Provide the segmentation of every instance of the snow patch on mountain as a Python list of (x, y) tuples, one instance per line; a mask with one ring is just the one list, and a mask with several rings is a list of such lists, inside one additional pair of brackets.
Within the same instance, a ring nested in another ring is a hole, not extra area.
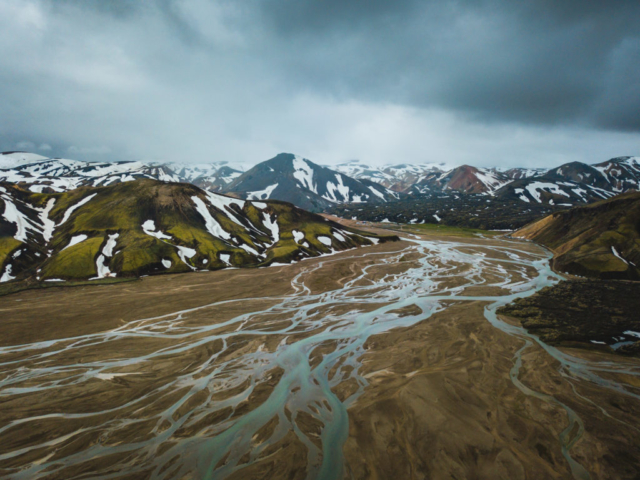
[(263, 213), (263, 223), (267, 229), (269, 229), (270, 233), (273, 240), (272, 245), (278, 242), (280, 238), (279, 227), (277, 222), (277, 218), (272, 220), (270, 215), (267, 213)]
[(314, 174), (312, 166), (308, 164), (306, 160), (296, 155), (292, 161), (294, 170), (293, 175), (300, 183), (304, 187), (317, 194), (317, 185), (314, 183), (313, 178)]
[(143, 232), (146, 234), (154, 237), (161, 240), (166, 239), (170, 240), (173, 237), (167, 235), (160, 231), (156, 231), (155, 223), (152, 219), (145, 221), (142, 225)]
[(81, 200), (67, 209), (62, 219), (57, 226), (61, 226), (68, 220), (75, 210), (87, 203), (97, 195), (97, 192), (92, 194), (85, 197)]
[(303, 232), (299, 231), (294, 229), (293, 231), (292, 229), (292, 234), (294, 238), (294, 241), (299, 244), (303, 241), (304, 241), (305, 235)]
[(255, 191), (251, 192), (247, 192), (247, 200), (268, 200), (273, 192), (278, 186), (278, 183), (267, 187), (263, 190)]
[(555, 194), (569, 197), (571, 196), (564, 191), (557, 185), (553, 183), (538, 182), (534, 182), (526, 186), (526, 189), (529, 193), (538, 203), (542, 202), (539, 191), (548, 191)]
[(326, 246), (330, 247), (332, 246), (332, 242), (330, 237), (324, 236), (317, 236), (318, 241), (319, 241)]
[(211, 214), (208, 209), (205, 203), (200, 198), (196, 196), (192, 196), (191, 198), (195, 205), (198, 212), (202, 216), (205, 221), (205, 226), (207, 230), (212, 236), (221, 238), (225, 240), (230, 240), (231, 236), (228, 232), (224, 230), (221, 226)]
[(82, 234), (78, 235), (72, 236), (67, 246), (66, 246), (61, 250), (65, 250), (71, 247), (84, 241), (89, 237), (85, 234)]
[(100, 279), (108, 277), (115, 277), (117, 273), (112, 273), (109, 268), (108, 264), (105, 264), (108, 258), (112, 257), (113, 253), (113, 249), (115, 248), (119, 234), (115, 233), (110, 235), (109, 235), (106, 243), (101, 253), (98, 257), (96, 261), (96, 268), (97, 276), (92, 278), (91, 280), (96, 279)]

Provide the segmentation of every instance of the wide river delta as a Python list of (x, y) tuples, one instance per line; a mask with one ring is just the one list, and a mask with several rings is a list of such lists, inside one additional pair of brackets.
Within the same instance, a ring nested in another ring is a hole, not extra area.
[(640, 360), (601, 352), (547, 346), (508, 318), (496, 316), (496, 308), (561, 280), (549, 267), (550, 254), (536, 244), (495, 237), (448, 237), (402, 233), (402, 240), (284, 266), (150, 277), (135, 282), (20, 292), (0, 299), (0, 478), (15, 479), (438, 479), (442, 478), (509, 479), (612, 479), (640, 477)]

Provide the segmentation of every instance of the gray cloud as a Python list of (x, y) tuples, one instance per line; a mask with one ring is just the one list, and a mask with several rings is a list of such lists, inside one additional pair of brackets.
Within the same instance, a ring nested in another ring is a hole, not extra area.
[(175, 159), (183, 161), (261, 161), (280, 151), (294, 151), (320, 162), (332, 163), (355, 157), (371, 162), (430, 161), (472, 162), (479, 165), (551, 165), (573, 160), (598, 161), (610, 156), (640, 153), (640, 3), (623, 1), (616, 2), (531, 0), (438, 1), (337, 1), (265, 0), (253, 3), (199, 0), (150, 2), (82, 0), (5, 0), (0, 7), (0, 119), (0, 149), (11, 150), (21, 141), (50, 145), (51, 154), (93, 160), (136, 158)]
[[(611, 84), (638, 86), (640, 63), (633, 47), (640, 39), (640, 3), (620, 1), (614, 8), (607, 2), (509, 2), (505, 1), (465, 2), (384, 2), (369, 10), (369, 2), (351, 2), (360, 8), (342, 8), (343, 2), (336, 0), (320, 3), (283, 0), (278, 9), (265, 2), (265, 9), (282, 43), (305, 53), (299, 56), (290, 50), (283, 58), (286, 72), (295, 71), (305, 83), (313, 82), (316, 88), (353, 95), (372, 101), (382, 98), (415, 106), (449, 108), (485, 119), (539, 123), (580, 123), (607, 128), (640, 130), (637, 117), (625, 121), (613, 112), (597, 114)], [(637, 110), (640, 105), (640, 95), (627, 97), (626, 105)]]

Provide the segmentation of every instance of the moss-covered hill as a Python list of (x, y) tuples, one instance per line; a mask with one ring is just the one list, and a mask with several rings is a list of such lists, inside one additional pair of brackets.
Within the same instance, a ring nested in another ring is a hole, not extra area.
[(51, 194), (33, 193), (7, 183), (0, 185), (0, 281), (29, 279), (38, 281), (73, 280), (114, 277), (134, 277), (148, 274), (234, 267), (264, 266), (277, 262), (286, 262), (394, 239), (348, 229), (287, 203), (275, 201), (249, 202), (206, 192), (193, 185), (178, 183), (165, 183), (153, 180), (139, 180), (98, 188), (85, 187), (63, 193)]
[(555, 253), (553, 265), (556, 270), (582, 276), (604, 279), (640, 279), (640, 192), (633, 192), (582, 207), (573, 208), (567, 211), (554, 213), (515, 232), (512, 236), (533, 240), (550, 248)]

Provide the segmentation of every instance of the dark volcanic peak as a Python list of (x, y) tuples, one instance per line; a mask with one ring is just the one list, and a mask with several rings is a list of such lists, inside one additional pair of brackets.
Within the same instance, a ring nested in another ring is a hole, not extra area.
[(287, 201), (309, 210), (318, 211), (337, 203), (359, 203), (364, 202), (379, 203), (397, 199), (399, 195), (375, 183), (357, 180), (328, 168), (321, 166), (301, 157), (287, 153), (282, 153), (257, 165), (230, 183), (224, 190), (250, 200), (275, 199)]
[(606, 188), (608, 183), (596, 168), (580, 162), (571, 162), (550, 170), (541, 177), (546, 180), (553, 181), (560, 181), (564, 180), (582, 184), (595, 186), (601, 188)]

